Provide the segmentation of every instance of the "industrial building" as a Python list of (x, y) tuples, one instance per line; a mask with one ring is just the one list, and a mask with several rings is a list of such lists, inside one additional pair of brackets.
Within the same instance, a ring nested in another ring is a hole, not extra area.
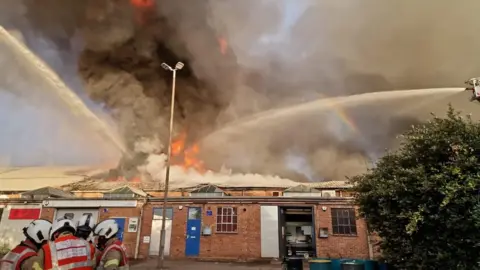
[[(175, 188), (168, 199), (165, 255), (174, 259), (190, 257), (206, 259), (221, 259), (245, 261), (278, 258), (288, 255), (329, 257), (334, 258), (371, 258), (376, 256), (364, 220), (357, 218), (358, 214), (349, 191), (352, 185), (344, 181), (301, 184), (291, 187), (255, 187), (202, 184), (191, 187)], [(3, 210), (0, 222), (0, 235), (4, 244), (13, 245), (22, 239), (21, 228), (33, 219), (40, 217), (51, 220), (60, 216), (68, 216), (75, 220), (84, 215), (91, 215), (98, 220), (114, 217), (122, 227), (121, 237), (127, 248), (129, 257), (139, 259), (158, 255), (159, 249), (163, 191), (153, 189), (154, 183), (140, 183), (92, 181), (86, 177), (82, 180), (65, 177), (65, 184), (40, 187), (36, 185), (34, 190), (20, 190), (8, 185), (7, 172), (0, 181), (6, 185), (0, 186), (0, 191), (4, 196), (0, 203)], [(43, 184), (48, 184), (48, 177), (44, 177)]]

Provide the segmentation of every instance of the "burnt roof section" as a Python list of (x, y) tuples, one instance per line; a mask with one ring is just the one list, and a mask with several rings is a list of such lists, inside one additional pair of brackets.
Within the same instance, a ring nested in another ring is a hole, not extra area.
[(310, 183), (304, 183), (303, 185), (318, 189), (349, 189), (353, 188), (354, 185), (351, 182), (343, 180), (335, 180), (333, 181), (316, 182)]
[(320, 193), (320, 191), (312, 187), (301, 184), (302, 185), (300, 185), (286, 189), (286, 190), (283, 191), (286, 193), (290, 192), (293, 193)]
[(202, 185), (191, 191), (191, 193), (224, 193), (224, 191), (216, 186), (214, 185), (209, 184), (205, 185)]
[[(65, 189), (71, 191), (87, 191), (91, 192), (98, 191), (108, 191), (125, 186), (136, 188), (145, 191), (163, 191), (163, 183), (158, 181), (152, 181), (134, 182), (121, 180), (115, 181), (102, 181), (90, 179), (85, 180), (61, 186)], [(349, 189), (353, 187), (353, 185), (347, 181), (328, 181), (324, 182), (304, 183), (298, 183), (295, 185), (282, 187), (278, 185), (273, 185), (269, 187), (238, 185), (232, 184), (228, 185), (209, 183), (205, 183), (193, 185), (170, 185), (170, 191), (178, 191), (182, 190), (187, 191), (192, 191), (207, 185), (211, 185), (224, 190), (229, 190), (236, 189), (234, 190), (265, 189), (270, 189), (281, 190), (295, 187), (301, 185), (317, 189)]]
[(147, 197), (148, 195), (147, 193), (140, 189), (130, 186), (125, 185), (125, 186), (120, 187), (103, 193), (106, 194), (132, 194), (137, 195), (143, 197)]

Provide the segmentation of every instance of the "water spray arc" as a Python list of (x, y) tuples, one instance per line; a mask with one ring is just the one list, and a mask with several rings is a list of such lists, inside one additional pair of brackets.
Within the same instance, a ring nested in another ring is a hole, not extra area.
[(50, 87), (48, 88), (64, 101), (74, 114), (81, 116), (87, 119), (89, 123), (93, 125), (96, 131), (114, 144), (122, 153), (126, 153), (126, 148), (123, 142), (106, 124), (106, 123), (96, 116), (83, 102), (58, 76), (53, 70), (23, 44), (10, 34), (7, 30), (0, 26), (0, 42), (5, 44), (21, 59), (29, 64), (28, 66), (34, 67), (35, 70)]
[(176, 82), (176, 72), (182, 69), (185, 65), (181, 62), (177, 62), (174, 68), (170, 67), (168, 64), (164, 63), (161, 64), (162, 68), (168, 71), (172, 71), (172, 81), (171, 104), (169, 130), (168, 153), (167, 152), (166, 168), (165, 181), (163, 202), (162, 207), (162, 217), (161, 236), (157, 269), (163, 269), (164, 261), (165, 238), (166, 224), (166, 206), (167, 202), (169, 185), (170, 175), (170, 169), (172, 149), (172, 138), (173, 128), (174, 114)]

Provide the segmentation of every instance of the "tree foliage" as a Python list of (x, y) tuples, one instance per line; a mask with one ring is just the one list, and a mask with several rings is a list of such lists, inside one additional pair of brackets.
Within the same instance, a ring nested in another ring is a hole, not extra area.
[(446, 118), (435, 117), (431, 121), (414, 127), (404, 135), (402, 144), (398, 150), (387, 154), (368, 173), (350, 179), (356, 184), (356, 200), (360, 208), (360, 213), (366, 220), (370, 230), (377, 232), (382, 239), (380, 245), (384, 259), (400, 269), (480, 269), (480, 124), (472, 121), (470, 117), (463, 118), (450, 107)]

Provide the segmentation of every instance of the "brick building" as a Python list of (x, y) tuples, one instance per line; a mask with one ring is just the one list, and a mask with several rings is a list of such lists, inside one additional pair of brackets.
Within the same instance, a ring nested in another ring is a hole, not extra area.
[[(275, 258), (291, 255), (304, 255), (337, 258), (371, 258), (375, 256), (364, 220), (356, 218), (356, 210), (352, 202), (349, 183), (342, 181), (327, 182), (266, 187), (253, 183), (230, 185), (217, 185), (207, 184), (190, 187), (176, 186), (170, 194), (166, 214), (166, 241), (165, 256), (176, 259), (190, 257), (209, 259), (252, 260)], [(76, 220), (83, 215), (88, 214), (98, 221), (110, 218), (116, 219), (122, 229), (121, 237), (126, 245), (129, 257), (140, 259), (158, 255), (162, 217), (162, 190), (158, 188), (158, 183), (144, 183), (96, 181), (65, 178), (67, 182), (57, 188), (43, 187), (37, 181), (34, 189), (20, 191), (15, 183), (10, 184), (5, 180), (9, 189), (0, 203), (0, 210), (4, 209), (0, 224), (0, 233), (11, 236), (12, 229), (21, 228), (20, 222), (27, 224), (31, 219), (40, 217), (50, 220), (64, 215)], [(10, 239), (12, 246), (23, 237), (19, 230)]]
[[(311, 209), (310, 215), (312, 229), (305, 235), (311, 235), (311, 250), (306, 249), (301, 254), (308, 253), (312, 256), (339, 258), (368, 258), (372, 256), (364, 220), (354, 218), (356, 211), (349, 198), (240, 197), (196, 198), (188, 197), (170, 198), (167, 210), (166, 255), (174, 259), (189, 257), (241, 260), (255, 260), (265, 258), (277, 258), (288, 254), (284, 236), (281, 232), (288, 230), (288, 223), (282, 222), (282, 211), (290, 209)], [(109, 218), (124, 219), (123, 239), (130, 257), (139, 259), (158, 254), (159, 247), (162, 205), (161, 198), (147, 198), (149, 199), (132, 200), (56, 199), (44, 201), (41, 217), (51, 220), (56, 216), (71, 212), (90, 213), (94, 209), (98, 214), (98, 220)], [(130, 227), (137, 226), (136, 230)]]

